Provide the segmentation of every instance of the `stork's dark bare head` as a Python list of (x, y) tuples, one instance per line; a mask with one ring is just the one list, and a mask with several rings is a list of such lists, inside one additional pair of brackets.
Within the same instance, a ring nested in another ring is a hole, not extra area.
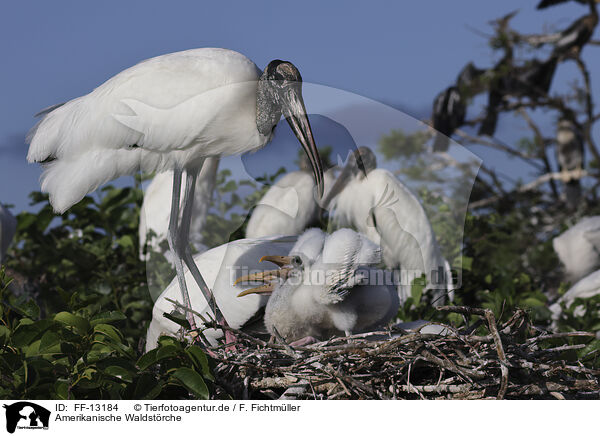
[(323, 208), (327, 209), (331, 200), (337, 196), (352, 179), (365, 177), (373, 170), (377, 168), (377, 163), (376, 156), (369, 147), (362, 146), (349, 155), (347, 162), (327, 196), (323, 202)]
[(263, 135), (267, 136), (271, 135), (281, 116), (284, 116), (301, 144), (309, 159), (320, 195), (323, 193), (323, 170), (306, 111), (302, 95), (302, 78), (298, 69), (291, 62), (275, 60), (270, 62), (259, 79), (257, 94), (257, 108), (256, 121), (258, 131)]
[(285, 84), (285, 82), (302, 82), (302, 78), (298, 69), (291, 62), (279, 60), (272, 60), (265, 69), (261, 80), (269, 80), (283, 82), (280, 84)]
[(377, 161), (375, 155), (369, 147), (363, 146), (357, 149), (353, 154), (357, 169), (356, 173), (366, 175), (371, 171), (377, 168)]

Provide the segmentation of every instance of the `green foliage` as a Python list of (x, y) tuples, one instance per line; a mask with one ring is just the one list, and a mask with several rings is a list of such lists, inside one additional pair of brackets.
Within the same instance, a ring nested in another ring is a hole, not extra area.
[(411, 134), (407, 134), (401, 129), (393, 129), (389, 134), (382, 137), (379, 142), (379, 151), (383, 154), (386, 159), (407, 158), (414, 158), (425, 151), (425, 144), (430, 137), (429, 133), (422, 131), (418, 131)]
[[(104, 187), (97, 200), (89, 196), (61, 216), (54, 215), (45, 195), (37, 193), (31, 195), (33, 202), (42, 206), (38, 213), (23, 212), (19, 214), (16, 241), (0, 274), (0, 398), (59, 399), (169, 399), (208, 398), (214, 391), (210, 360), (198, 346), (181, 343), (172, 338), (161, 338), (158, 348), (146, 354), (142, 353), (147, 326), (151, 318), (152, 302), (148, 288), (145, 263), (139, 260), (138, 221), (143, 192), (137, 187), (125, 188)], [(163, 289), (171, 272), (164, 258), (152, 263), (164, 269), (149, 270), (149, 279), (157, 280), (156, 287)], [(10, 276), (27, 277), (20, 283), (11, 280)]]

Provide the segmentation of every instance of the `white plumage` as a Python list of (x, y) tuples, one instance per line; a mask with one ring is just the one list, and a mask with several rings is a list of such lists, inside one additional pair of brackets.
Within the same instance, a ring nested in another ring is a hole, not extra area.
[[(382, 283), (363, 282), (378, 276), (370, 267), (380, 261), (380, 252), (377, 246), (363, 236), (349, 229), (341, 229), (328, 236), (312, 228), (309, 242), (304, 233), (290, 252), (292, 267), (285, 277), (277, 280), (265, 311), (265, 325), (270, 333), (275, 334), (275, 330), (289, 341), (298, 340), (309, 336), (323, 338), (335, 334), (365, 331), (384, 325), (396, 315), (399, 303), (396, 291)], [(320, 254), (314, 257), (319, 246), (323, 246)]]
[[(276, 235), (298, 235), (318, 219), (319, 207), (316, 186), (313, 177), (306, 171), (295, 171), (286, 174), (282, 177), (270, 188), (256, 205), (248, 222), (246, 230), (246, 238), (254, 238)], [(334, 169), (332, 168), (324, 173), (325, 196), (335, 179)]]
[(590, 216), (583, 218), (574, 226), (557, 237), (553, 239), (553, 247), (565, 269), (566, 277), (569, 281), (574, 282), (586, 276), (596, 269), (600, 264), (600, 216)]
[(17, 222), (14, 216), (10, 213), (8, 209), (1, 205), (0, 206), (0, 264), (1, 264), (8, 248), (15, 234)]
[(208, 156), (229, 155), (256, 149), (266, 144), (270, 138), (258, 133), (256, 123), (256, 92), (260, 70), (245, 56), (230, 50), (211, 48), (189, 50), (160, 56), (146, 60), (116, 75), (88, 94), (70, 101), (46, 113), (29, 135), (30, 146), (27, 158), (29, 162), (56, 159), (46, 164), (41, 182), (42, 191), (50, 193), (50, 201), (60, 214), (102, 184), (115, 178), (141, 170), (145, 172), (162, 172), (176, 167), (183, 168)]
[(417, 197), (390, 172), (384, 169), (373, 169), (365, 173), (359, 171), (347, 181), (347, 185), (329, 203), (330, 216), (337, 227), (351, 227), (364, 234), (372, 241), (380, 246), (383, 252), (383, 260), (388, 268), (402, 270), (402, 284), (397, 288), (402, 302), (410, 296), (411, 278), (419, 277), (422, 272), (427, 275), (428, 289), (434, 288), (439, 291), (434, 293), (438, 304), (442, 304), (446, 299), (442, 296), (449, 292), (449, 298), (453, 298), (451, 274), (449, 265), (442, 255), (433, 230), (426, 214)]
[[(139, 238), (141, 252), (148, 243), (148, 250), (160, 252), (160, 244), (167, 240), (173, 182), (173, 175), (172, 171), (156, 174), (152, 181), (145, 190), (143, 203), (140, 213)], [(205, 224), (216, 180), (219, 163), (219, 159), (215, 157), (206, 159), (196, 182), (195, 199), (192, 214), (190, 234), (190, 241), (198, 250), (202, 242), (202, 231)], [(156, 235), (148, 242), (147, 238), (149, 230)], [(183, 180), (181, 188), (182, 196), (185, 189), (186, 180)], [(141, 253), (141, 259), (146, 259)]]
[[(288, 253), (296, 241), (296, 237), (273, 237), (260, 240), (243, 239), (228, 243), (194, 256), (194, 261), (202, 272), (207, 284), (212, 290), (216, 300), (229, 326), (233, 328), (240, 328), (254, 316), (267, 302), (267, 296), (251, 295), (245, 298), (236, 298), (240, 288), (233, 285), (234, 280), (244, 274), (254, 271), (261, 271), (266, 269), (266, 264), (260, 264), (259, 259), (263, 256), (269, 254), (284, 255)], [(154, 304), (152, 320), (148, 329), (146, 347), (147, 351), (156, 347), (156, 341), (161, 334), (175, 335), (180, 331), (180, 326), (163, 316), (164, 312), (169, 313), (175, 309), (174, 305), (165, 299), (169, 298), (182, 303), (178, 280), (174, 279), (160, 295)], [(206, 300), (195, 282), (191, 281), (189, 289), (192, 309), (205, 316), (212, 316), (211, 312)], [(214, 346), (217, 339), (223, 337), (220, 330), (209, 329), (204, 331), (204, 335)], [(194, 315), (198, 326), (202, 325), (201, 319)], [(187, 270), (186, 277), (189, 284), (190, 274)]]
[[(562, 314), (562, 304), (568, 309), (575, 301), (575, 299), (587, 299), (595, 296), (600, 295), (600, 269), (583, 278), (576, 283), (562, 296), (557, 301), (557, 302), (550, 306), (554, 323), (554, 327), (556, 327), (556, 323), (560, 318)], [(586, 310), (582, 307), (576, 307), (573, 313), (577, 316), (583, 316)], [(600, 315), (600, 307), (598, 312)]]

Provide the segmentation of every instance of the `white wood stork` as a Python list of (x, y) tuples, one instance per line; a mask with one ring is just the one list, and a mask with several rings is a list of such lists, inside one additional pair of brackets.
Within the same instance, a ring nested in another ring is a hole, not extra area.
[[(169, 171), (156, 174), (152, 181), (145, 190), (143, 203), (140, 214), (139, 236), (140, 246), (140, 258), (145, 261), (148, 257), (143, 255), (144, 248), (161, 253), (160, 244), (167, 240), (171, 199), (172, 194), (173, 172)], [(189, 240), (198, 249), (202, 243), (202, 233), (206, 220), (216, 181), (219, 164), (219, 157), (211, 157), (206, 159), (196, 181), (194, 204), (191, 221)], [(146, 238), (151, 230), (155, 235), (149, 242)], [(182, 195), (185, 188), (185, 179), (181, 187)]]
[[(277, 235), (298, 235), (318, 220), (320, 209), (319, 203), (321, 199), (316, 194), (316, 185), (310, 173), (310, 167), (307, 159), (301, 158), (300, 166), (301, 170), (287, 173), (271, 186), (257, 204), (248, 221), (245, 234), (247, 238), (256, 238)], [(326, 194), (328, 188), (332, 186), (335, 179), (336, 168), (332, 168), (324, 172), (324, 185)]]
[[(260, 260), (269, 260), (280, 266), (280, 270), (259, 273), (239, 278), (235, 283), (257, 281), (267, 284), (240, 292), (240, 298), (252, 294), (272, 293), (265, 310), (265, 325), (271, 334), (280, 335), (288, 341), (301, 341), (307, 338), (322, 338), (341, 333), (348, 335), (354, 332), (368, 331), (386, 324), (398, 313), (399, 301), (396, 291), (384, 283), (372, 283), (376, 279), (383, 281), (383, 275), (377, 274), (371, 266), (380, 262), (380, 249), (363, 235), (348, 229), (341, 229), (326, 237), (313, 229), (309, 238), (301, 237), (288, 256), (265, 256)], [(315, 249), (322, 245), (322, 251), (315, 257)]]
[(0, 264), (1, 264), (8, 248), (15, 234), (17, 222), (14, 216), (10, 213), (8, 209), (1, 205), (0, 206)]
[[(214, 302), (211, 292), (194, 263), (188, 241), (196, 178), (206, 157), (223, 156), (256, 150), (268, 143), (280, 118), (283, 114), (309, 157), (320, 193), (323, 189), (323, 173), (302, 97), (302, 80), (298, 69), (289, 62), (274, 60), (261, 72), (253, 62), (241, 54), (230, 50), (214, 48), (201, 48), (159, 56), (142, 62), (116, 75), (88, 94), (42, 111), (43, 117), (28, 135), (29, 144), (28, 162), (42, 162), (44, 166), (41, 182), (42, 191), (49, 193), (50, 201), (56, 212), (62, 213), (105, 182), (136, 171), (153, 172), (173, 171), (173, 186), (168, 241), (175, 258), (175, 265), (184, 303), (189, 309), (190, 303), (185, 281), (183, 263), (187, 265), (207, 300)], [(187, 179), (181, 223), (179, 217), (182, 173), (185, 169)], [(215, 303), (215, 314), (220, 323), (224, 318)], [(188, 313), (190, 324), (194, 327), (194, 318)]]
[(451, 300), (453, 296), (452, 276), (449, 264), (441, 254), (434, 232), (424, 210), (416, 196), (389, 171), (377, 168), (376, 157), (368, 147), (361, 147), (350, 155), (346, 165), (324, 201), (325, 207), (329, 209), (332, 220), (339, 227), (351, 227), (364, 234), (383, 249), (383, 260), (388, 268), (402, 270), (403, 282), (397, 287), (402, 303), (410, 296), (412, 278), (425, 274), (427, 279), (427, 290), (434, 289), (434, 304), (444, 304), (446, 293)]
[(564, 267), (566, 278), (572, 282), (578, 281), (589, 274), (600, 266), (600, 216), (589, 216), (581, 219), (577, 224), (552, 240), (553, 247)]
[[(267, 302), (268, 297), (256, 295), (244, 299), (238, 298), (234, 281), (242, 275), (266, 269), (266, 264), (259, 264), (259, 259), (268, 254), (287, 255), (296, 242), (297, 237), (275, 237), (259, 239), (241, 239), (216, 247), (194, 256), (194, 262), (204, 273), (207, 285), (211, 288), (217, 302), (229, 326), (239, 329), (254, 317)], [(181, 330), (180, 326), (163, 315), (179, 308), (166, 299), (181, 302), (181, 294), (178, 281), (176, 277), (160, 295), (154, 304), (152, 320), (147, 330), (146, 351), (156, 348), (157, 339), (162, 334), (177, 336)], [(191, 280), (189, 289), (192, 309), (205, 317), (213, 315), (210, 306), (196, 283)], [(216, 345), (218, 339), (223, 336), (221, 330), (207, 329), (203, 333), (212, 345)], [(192, 279), (189, 269), (186, 273), (186, 279)], [(194, 315), (198, 325), (202, 326), (202, 321)]]
[[(598, 270), (581, 279), (576, 283), (549, 308), (552, 313), (553, 327), (556, 328), (556, 324), (562, 315), (562, 304), (567, 308), (573, 305), (576, 299), (586, 299), (591, 298), (600, 294), (600, 270)], [(585, 308), (580, 306), (575, 308), (573, 314), (577, 316), (583, 316), (585, 313)], [(600, 315), (600, 310), (598, 312)]]

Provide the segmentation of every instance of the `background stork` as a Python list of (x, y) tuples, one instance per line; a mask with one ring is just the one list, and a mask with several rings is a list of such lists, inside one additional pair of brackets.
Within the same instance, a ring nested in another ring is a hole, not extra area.
[(433, 151), (447, 151), (449, 144), (449, 138), (454, 132), (458, 128), (464, 123), (466, 112), (466, 105), (457, 87), (451, 86), (439, 94), (434, 101), (432, 118), (433, 120), (433, 127), (437, 132), (433, 146)]
[(565, 269), (565, 275), (567, 280), (573, 282), (577, 281), (589, 274), (600, 266), (600, 216), (589, 216), (581, 219), (577, 224), (552, 240), (553, 247)]
[[(186, 285), (183, 264), (187, 265), (207, 300), (211, 302), (217, 319), (223, 322), (223, 317), (215, 303), (211, 292), (194, 263), (188, 241), (197, 175), (207, 157), (232, 155), (259, 149), (268, 143), (279, 120), (284, 115), (309, 157), (320, 193), (323, 188), (323, 172), (302, 98), (302, 80), (298, 69), (289, 62), (274, 60), (261, 72), (254, 63), (240, 53), (225, 49), (203, 48), (173, 53), (146, 60), (116, 75), (86, 95), (43, 111), (43, 118), (29, 133), (28, 161), (44, 163), (44, 171), (41, 178), (41, 190), (49, 193), (50, 201), (56, 212), (62, 213), (100, 185), (117, 177), (138, 171), (153, 172), (173, 171), (173, 189), (168, 240), (175, 259), (175, 266), (185, 306), (191, 307)], [(181, 223), (179, 219), (182, 174), (185, 169), (187, 176)], [(195, 328), (193, 315), (187, 313), (189, 324)]]
[[(256, 238), (277, 235), (297, 235), (310, 226), (316, 225), (320, 215), (319, 198), (314, 180), (310, 173), (310, 161), (303, 155), (300, 159), (300, 171), (294, 171), (286, 174), (270, 187), (254, 208), (247, 224), (246, 233), (246, 238)], [(336, 168), (331, 168), (324, 173), (324, 183), (325, 193), (334, 184)]]
[[(556, 151), (557, 159), (562, 175), (561, 179), (565, 186), (565, 198), (567, 203), (571, 209), (576, 209), (581, 197), (581, 188), (580, 179), (584, 164), (584, 141), (582, 129), (573, 116), (560, 118), (557, 126), (556, 145)], [(568, 173), (573, 171), (577, 172), (575, 175)], [(579, 172), (579, 177), (576, 176)]]
[[(578, 281), (552, 305), (549, 308), (552, 313), (553, 327), (555, 330), (557, 327), (557, 323), (563, 313), (563, 305), (568, 309), (574, 304), (576, 299), (588, 299), (600, 295), (600, 270), (597, 270)], [(573, 314), (578, 317), (584, 316), (586, 308), (579, 306), (574, 309)]]
[(450, 87), (438, 94), (434, 101), (432, 113), (432, 121), (433, 127), (437, 132), (433, 145), (433, 151), (440, 152), (447, 151), (449, 146), (449, 138), (457, 128), (461, 127), (465, 120), (467, 99), (484, 90), (484, 83), (481, 79), (487, 70), (477, 68), (472, 62), (468, 62), (461, 70), (457, 76), (456, 84)]
[[(144, 249), (159, 252), (163, 252), (160, 245), (167, 240), (173, 179), (173, 171), (156, 174), (152, 181), (145, 190), (143, 203), (140, 213), (139, 238), (140, 244), (140, 256), (142, 260), (148, 259), (143, 254)], [(205, 225), (213, 194), (219, 165), (219, 158), (211, 157), (206, 159), (196, 181), (195, 196), (190, 227), (189, 241), (196, 249), (200, 249), (202, 242), (202, 231)], [(147, 238), (150, 231), (155, 234), (149, 241)], [(185, 180), (181, 187), (182, 194), (185, 189)]]
[[(426, 275), (428, 285), (426, 289), (436, 288), (433, 299), (439, 304), (444, 303), (446, 294), (453, 298), (451, 273), (449, 264), (442, 255), (433, 230), (425, 212), (416, 196), (390, 172), (384, 169), (378, 169), (375, 154), (367, 147), (360, 147), (357, 151), (350, 155), (345, 167), (324, 201), (336, 226), (341, 227), (349, 226), (364, 234), (372, 241), (381, 246), (385, 263), (388, 268), (399, 269), (417, 277), (422, 273)], [(403, 303), (410, 295), (411, 283), (403, 283), (397, 288)]]
[(8, 248), (15, 234), (17, 222), (14, 216), (10, 212), (9, 210), (0, 204), (0, 264), (1, 264)]
[(554, 52), (546, 61), (534, 59), (521, 66), (513, 66), (512, 50), (507, 48), (507, 53), (496, 65), (490, 73), (492, 78), (488, 85), (488, 101), (485, 117), (480, 126), (478, 134), (491, 136), (495, 133), (498, 116), (503, 100), (508, 97), (522, 98), (528, 97), (534, 100), (546, 97), (550, 89), (559, 58)]

